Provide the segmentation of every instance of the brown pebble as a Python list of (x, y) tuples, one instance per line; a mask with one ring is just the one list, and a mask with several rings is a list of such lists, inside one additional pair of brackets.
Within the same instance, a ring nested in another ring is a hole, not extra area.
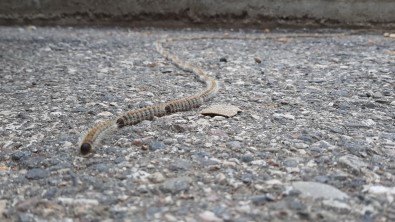
[(260, 58), (256, 57), (254, 59), (256, 63), (261, 64), (261, 62), (262, 62)]
[(208, 165), (208, 170), (211, 171), (216, 171), (220, 169), (221, 169), (220, 165), (210, 165), (209, 167)]
[(290, 40), (288, 39), (290, 38), (282, 37), (277, 39), (279, 42), (286, 43)]
[(142, 146), (144, 144), (142, 139), (135, 139), (132, 141), (132, 145), (138, 146)]

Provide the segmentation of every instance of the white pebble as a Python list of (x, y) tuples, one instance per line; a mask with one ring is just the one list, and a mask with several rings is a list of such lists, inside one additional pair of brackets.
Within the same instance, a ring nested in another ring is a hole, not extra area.
[(207, 211), (202, 212), (204, 213), (199, 214), (199, 216), (203, 221), (210, 222), (222, 222), (223, 220), (215, 215), (213, 212)]

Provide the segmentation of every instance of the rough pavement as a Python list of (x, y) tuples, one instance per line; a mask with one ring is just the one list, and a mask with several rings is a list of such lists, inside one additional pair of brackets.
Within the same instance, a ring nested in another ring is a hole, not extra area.
[[(328, 221), (395, 221), (395, 91), (395, 39), (371, 32), (325, 38), (278, 38), (262, 41), (238, 40), (207, 40), (185, 41), (167, 46), (170, 50), (188, 61), (202, 66), (221, 82), (221, 90), (211, 101), (198, 109), (143, 122), (133, 127), (127, 127), (105, 136), (93, 155), (82, 157), (78, 151), (78, 143), (84, 132), (95, 123), (133, 109), (191, 95), (203, 87), (192, 75), (179, 69), (160, 56), (153, 47), (154, 40), (167, 36), (221, 35), (225, 32), (244, 37), (244, 32), (225, 30), (213, 31), (134, 29), (0, 27), (0, 221), (101, 221), (108, 218), (117, 221)], [(199, 110), (217, 104), (230, 104), (238, 107), (243, 111), (233, 118), (201, 116)], [(273, 30), (287, 34), (291, 30)], [(252, 36), (259, 32), (249, 31)]]

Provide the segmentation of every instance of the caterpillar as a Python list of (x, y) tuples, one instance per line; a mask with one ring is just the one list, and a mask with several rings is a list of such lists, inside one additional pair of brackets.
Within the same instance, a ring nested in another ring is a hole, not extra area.
[(252, 40), (250, 41), (278, 38), (317, 38), (339, 36), (344, 35), (343, 33), (331, 34), (306, 34), (267, 35), (255, 37), (241, 37), (225, 35), (223, 36), (203, 36), (188, 38), (166, 38), (155, 41), (155, 45), (157, 52), (181, 69), (185, 71), (194, 73), (200, 81), (206, 84), (206, 88), (192, 96), (189, 97), (171, 101), (163, 104), (150, 106), (126, 112), (118, 117), (114, 120), (110, 120), (97, 124), (88, 131), (80, 146), (80, 152), (83, 156), (93, 152), (94, 146), (103, 134), (111, 129), (121, 128), (128, 125), (134, 125), (145, 120), (151, 120), (155, 117), (159, 117), (173, 113), (183, 111), (187, 111), (200, 106), (218, 92), (219, 88), (218, 82), (207, 74), (204, 70), (199, 67), (186, 62), (181, 59), (164, 48), (163, 44), (179, 41), (200, 40), (205, 39), (248, 40)]
[(212, 95), (218, 91), (218, 84), (216, 80), (209, 77), (204, 70), (183, 61), (176, 56), (171, 54), (162, 47), (162, 44), (168, 41), (159, 40), (155, 43), (157, 51), (164, 57), (172, 61), (175, 65), (184, 70), (195, 73), (198, 77), (200, 81), (205, 82), (207, 86), (205, 90), (195, 95), (190, 97), (172, 101), (159, 105), (155, 105), (129, 111), (116, 118), (115, 120), (111, 120), (97, 124), (88, 131), (80, 146), (80, 152), (82, 155), (86, 155), (92, 152), (95, 144), (99, 141), (100, 136), (111, 129), (121, 128), (128, 125), (134, 125), (146, 120), (151, 120), (155, 117), (159, 117), (177, 112), (190, 110), (201, 106), (203, 102), (208, 100)]

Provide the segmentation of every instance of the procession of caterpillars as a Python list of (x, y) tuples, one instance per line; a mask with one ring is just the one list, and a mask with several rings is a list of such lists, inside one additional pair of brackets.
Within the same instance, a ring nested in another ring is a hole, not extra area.
[(280, 35), (276, 34), (272, 35), (266, 34), (264, 36), (254, 37), (233, 37), (228, 35), (207, 37), (209, 36), (186, 38), (167, 38), (156, 41), (155, 45), (158, 52), (160, 54), (165, 58), (171, 61), (175, 65), (181, 69), (188, 72), (192, 72), (197, 75), (198, 79), (206, 84), (206, 89), (190, 97), (171, 101), (163, 104), (150, 106), (130, 111), (125, 113), (114, 120), (109, 120), (96, 124), (93, 128), (89, 129), (82, 141), (80, 147), (80, 152), (82, 155), (86, 155), (92, 152), (95, 144), (97, 144), (101, 136), (106, 132), (129, 125), (134, 125), (146, 120), (151, 120), (155, 117), (160, 117), (177, 112), (190, 110), (199, 107), (216, 93), (219, 88), (218, 82), (207, 74), (202, 68), (191, 64), (184, 61), (168, 51), (163, 46), (164, 43), (168, 43), (180, 41), (209, 39), (248, 40), (256, 40), (288, 38), (322, 38), (343, 35), (342, 33), (334, 34), (309, 34)]

